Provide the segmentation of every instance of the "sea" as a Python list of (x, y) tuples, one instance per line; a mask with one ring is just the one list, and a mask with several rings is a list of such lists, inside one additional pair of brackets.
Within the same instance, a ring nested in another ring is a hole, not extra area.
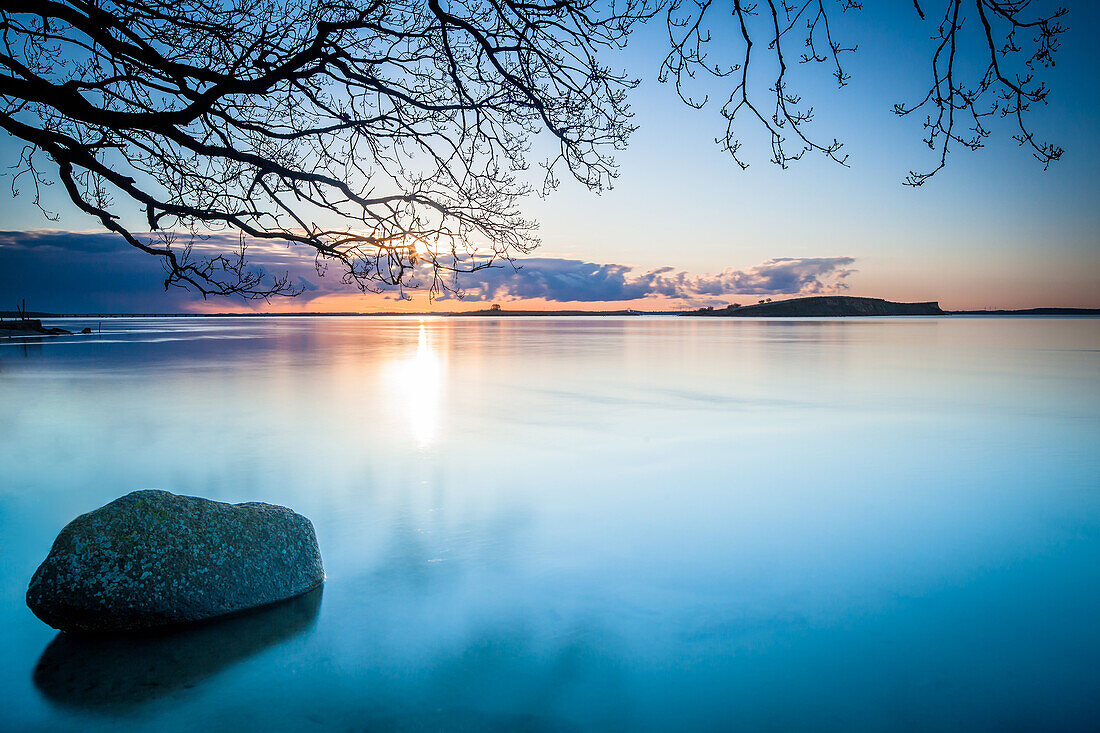
[[(0, 341), (0, 728), (7, 731), (915, 731), (1086, 731), (1100, 724), (1100, 319), (1027, 317), (769, 319), (634, 317), (235, 317), (64, 320), (46, 323), (93, 334)], [(227, 502), (263, 501), (288, 506), (313, 521), (328, 577), (322, 590), (254, 614), (142, 638), (72, 638), (44, 625), (25, 606), (26, 584), (67, 522), (128, 492), (148, 487)]]

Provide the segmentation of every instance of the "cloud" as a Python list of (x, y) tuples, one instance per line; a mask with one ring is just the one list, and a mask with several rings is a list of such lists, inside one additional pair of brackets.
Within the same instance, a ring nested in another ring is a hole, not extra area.
[[(0, 231), (0, 300), (0, 310), (12, 309), (24, 297), (32, 309), (66, 313), (110, 312), (115, 313), (152, 312), (161, 313), (193, 310), (202, 297), (177, 287), (164, 288), (166, 273), (161, 259), (137, 251), (118, 235), (105, 231), (79, 232), (56, 230), (32, 230), (28, 231)], [(259, 243), (249, 247), (249, 263), (255, 271), (279, 274), (289, 271), (296, 277), (315, 274), (312, 262), (283, 246)], [(200, 255), (207, 251), (233, 251), (239, 242), (235, 235), (215, 234), (196, 241), (194, 249)], [(240, 306), (243, 301), (220, 299), (219, 304)], [(183, 247), (184, 238), (180, 236), (178, 246)]]
[[(166, 272), (161, 258), (137, 251), (118, 235), (103, 231), (79, 232), (46, 229), (25, 231), (0, 231), (0, 295), (13, 302), (0, 302), (0, 310), (14, 308), (13, 303), (25, 298), (29, 306), (41, 310), (68, 313), (109, 312), (177, 312), (193, 310), (202, 300), (201, 296), (177, 287), (164, 288)], [(316, 274), (314, 260), (280, 242), (249, 242), (247, 257), (251, 270), (270, 276), (287, 273), (308, 292), (301, 297), (303, 303), (323, 290), (334, 292), (343, 288), (337, 276), (315, 281)], [(193, 241), (195, 255), (233, 252), (239, 245), (237, 234), (213, 233)], [(222, 306), (250, 305), (241, 299), (222, 298), (208, 302)], [(175, 246), (181, 248), (188, 242), (185, 235), (177, 237)]]
[(464, 276), (462, 282), (464, 299), (479, 301), (541, 298), (552, 301), (571, 302), (628, 301), (654, 296), (691, 300), (730, 295), (786, 295), (831, 293), (847, 289), (846, 279), (856, 270), (851, 268), (855, 261), (853, 257), (827, 257), (823, 258), (776, 258), (746, 270), (729, 268), (713, 275), (694, 275), (666, 266), (634, 276), (632, 267), (619, 264), (598, 264), (575, 259), (531, 258), (519, 261), (519, 270), (508, 266), (486, 269)]
[[(788, 295), (829, 293), (846, 289), (846, 280), (853, 272), (853, 257), (777, 258), (748, 269), (728, 268), (716, 274), (694, 275), (668, 266), (638, 273), (630, 265), (536, 256), (463, 275), (459, 281), (463, 299), (473, 301), (509, 301), (533, 299), (565, 303), (625, 302), (661, 298), (704, 304), (717, 298), (739, 295)], [(0, 231), (0, 292), (16, 299), (23, 297), (36, 308), (61, 312), (168, 312), (193, 310), (202, 298), (179, 288), (163, 289), (165, 273), (160, 259), (134, 251), (123, 239), (108, 232), (28, 231)], [(280, 301), (303, 310), (311, 300), (333, 295), (354, 296), (358, 291), (342, 281), (341, 273), (333, 269), (323, 276), (316, 271), (314, 260), (305, 250), (273, 242), (249, 243), (248, 260), (255, 270), (278, 274), (287, 272), (304, 291), (297, 299)], [(215, 234), (195, 243), (196, 252), (234, 250), (239, 242), (233, 234)], [(219, 299), (208, 302), (213, 307), (240, 305), (241, 300)], [(363, 311), (377, 308), (364, 300)], [(441, 301), (457, 296), (445, 292)]]
[(100, 253), (122, 251), (130, 247), (119, 235), (108, 232), (72, 232), (60, 230), (31, 230), (29, 231), (0, 231), (0, 249), (10, 252), (27, 252), (36, 251), (45, 253), (50, 251), (59, 252)]
[(472, 300), (519, 299), (541, 299), (566, 302), (584, 302), (633, 300), (643, 298), (653, 290), (652, 285), (643, 278), (630, 278), (631, 267), (617, 264), (597, 264), (579, 260), (535, 257), (516, 260), (516, 268), (507, 263), (463, 275), (460, 281), (464, 299)]

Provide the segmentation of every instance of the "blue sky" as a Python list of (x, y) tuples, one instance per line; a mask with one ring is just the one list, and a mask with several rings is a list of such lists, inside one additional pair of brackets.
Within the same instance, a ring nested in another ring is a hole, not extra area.
[[(618, 61), (644, 80), (631, 99), (638, 130), (618, 160), (621, 174), (613, 190), (598, 196), (569, 181), (547, 199), (530, 198), (524, 212), (539, 221), (542, 246), (518, 273), (509, 268), (468, 280), (470, 308), (487, 299), (592, 308), (615, 304), (639, 308), (749, 301), (757, 292), (780, 296), (846, 287), (843, 292), (902, 300), (937, 300), (947, 307), (1100, 306), (1100, 150), (1094, 44), (1100, 33), (1100, 12), (1093, 3), (1072, 2), (1057, 66), (1045, 74), (1053, 91), (1047, 106), (1032, 113), (1032, 127), (1065, 148), (1065, 157), (1046, 171), (1011, 140), (1012, 126), (996, 122), (986, 149), (953, 152), (948, 167), (919, 190), (901, 184), (909, 169), (932, 166), (934, 154), (922, 145), (920, 118), (897, 119), (892, 103), (918, 98), (927, 81), (934, 2), (924, 1), (930, 19), (921, 24), (909, 3), (872, 3), (834, 23), (834, 35), (859, 42), (859, 52), (846, 58), (851, 84), (839, 91), (825, 68), (797, 67), (793, 87), (814, 104), (818, 137), (845, 141), (850, 168), (810, 156), (783, 172), (768, 161), (767, 143), (753, 128), (746, 128), (744, 158), (753, 165), (742, 172), (713, 140), (725, 128), (714, 104), (695, 111), (680, 103), (671, 87), (655, 82), (664, 29), (658, 22), (640, 32)], [(197, 306), (192, 295), (160, 288), (159, 264), (139, 254), (73, 233), (95, 231), (95, 222), (73, 211), (55, 189), (46, 202), (61, 214), (59, 222), (46, 221), (25, 196), (0, 201), (0, 295), (26, 298), (36, 309), (60, 311), (230, 309), (237, 305), (223, 300)], [(305, 268), (307, 291), (295, 301), (264, 306), (292, 310), (381, 310), (430, 307), (421, 296), (408, 303), (357, 294), (330, 278), (319, 279)], [(799, 267), (803, 279), (768, 280), (776, 262)], [(70, 233), (44, 248), (42, 238), (19, 234), (47, 228)], [(4, 140), (0, 154), (9, 165), (18, 148)], [(445, 310), (468, 307), (445, 298), (431, 306)], [(282, 266), (294, 258), (278, 253), (264, 266)], [(704, 285), (671, 287), (669, 276)], [(69, 256), (55, 256), (62, 238)], [(724, 283), (725, 293), (703, 286)], [(646, 286), (662, 275), (665, 286)]]

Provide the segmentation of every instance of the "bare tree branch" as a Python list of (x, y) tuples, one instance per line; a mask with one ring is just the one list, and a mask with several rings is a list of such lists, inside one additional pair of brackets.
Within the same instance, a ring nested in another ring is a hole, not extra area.
[(561, 166), (595, 191), (606, 187), (617, 173), (609, 153), (623, 147), (631, 130), (624, 94), (635, 82), (597, 62), (600, 50), (622, 46), (632, 23), (648, 15), (644, 0), (607, 4), (534, 0), (459, 3), (307, 0), (257, 0), (229, 3), (157, 0), (19, 0), (0, 4), (0, 127), (28, 144), (19, 165), (39, 189), (47, 180), (38, 151), (48, 156), (63, 187), (76, 206), (144, 252), (164, 258), (167, 285), (183, 285), (201, 293), (261, 297), (295, 292), (287, 279), (265, 279), (234, 254), (200, 257), (174, 237), (139, 236), (126, 217), (128, 207), (139, 207), (149, 231), (235, 231), (252, 239), (278, 240), (315, 249), (320, 265), (338, 261), (348, 282), (369, 290), (382, 286), (447, 288), (446, 274), (477, 269), (535, 246), (534, 225), (520, 215), (516, 204), (529, 188), (517, 175), (527, 170), (528, 138), (543, 129), (557, 139), (559, 154), (544, 163), (548, 186)]
[[(801, 41), (800, 64), (827, 64), (840, 88), (850, 81), (842, 61), (857, 47), (841, 42), (833, 33), (831, 20), (835, 14), (863, 9), (857, 0), (731, 0), (720, 5), (710, 0), (670, 0), (665, 9), (670, 51), (662, 65), (659, 79), (673, 82), (682, 99), (692, 106), (702, 107), (709, 99), (691, 95), (690, 82), (698, 77), (732, 78), (735, 87), (720, 111), (726, 121), (725, 135), (718, 141), (743, 169), (748, 165), (741, 156), (741, 135), (745, 122), (757, 124), (771, 140), (772, 162), (784, 168), (809, 153), (819, 153), (841, 164), (848, 162), (838, 139), (820, 140), (809, 132), (815, 114), (789, 85), (789, 46)], [(895, 105), (895, 112), (902, 117), (922, 108), (928, 112), (925, 143), (940, 154), (936, 165), (927, 172), (911, 171), (905, 183), (920, 186), (946, 165), (948, 152), (955, 143), (974, 150), (989, 134), (987, 118), (1011, 117), (1017, 129), (1015, 140), (1031, 149), (1044, 168), (1061, 157), (1063, 149), (1037, 139), (1027, 124), (1026, 114), (1035, 103), (1045, 103), (1049, 91), (1036, 77), (1036, 67), (1052, 65), (1060, 36), (1066, 29), (1058, 21), (1067, 14), (1065, 8), (1055, 8), (1027, 18), (1033, 0), (945, 0), (946, 8), (932, 51), (933, 84), (919, 103)], [(965, 81), (960, 57), (987, 56), (988, 64), (971, 81)], [(738, 39), (722, 38), (718, 29), (727, 22), (722, 11), (730, 12)], [(964, 34), (969, 14), (975, 17), (979, 33)], [(715, 59), (723, 50), (737, 58), (730, 63)], [(1012, 73), (1006, 67), (1023, 53), (1022, 61)], [(913, 5), (921, 21), (926, 16), (918, 0)], [(960, 116), (967, 119), (967, 132), (960, 131)], [(1026, 44), (1019, 36), (1033, 34)]]
[[(1045, 169), (1063, 155), (1063, 149), (1051, 143), (1037, 140), (1027, 123), (1025, 115), (1033, 105), (1046, 103), (1049, 90), (1036, 76), (1036, 68), (1053, 66), (1060, 36), (1066, 29), (1058, 21), (1069, 12), (1064, 8), (1056, 8), (1037, 16), (1025, 17), (1032, 0), (949, 0), (935, 37), (936, 47), (931, 66), (932, 82), (926, 95), (914, 105), (895, 105), (895, 113), (904, 117), (920, 110), (927, 110), (925, 144), (939, 153), (937, 166), (925, 172), (911, 171), (905, 181), (907, 185), (920, 186), (945, 167), (950, 148), (954, 143), (973, 150), (980, 148), (991, 133), (987, 121), (992, 118), (1012, 118), (1017, 129), (1014, 138), (1021, 146), (1027, 146)], [(988, 59), (983, 70), (966, 80), (959, 63), (970, 7), (979, 24), (970, 23), (979, 39), (976, 45)], [(1008, 69), (1024, 52), (1017, 36), (1022, 33), (1034, 33), (1022, 60), (1011, 73)]]

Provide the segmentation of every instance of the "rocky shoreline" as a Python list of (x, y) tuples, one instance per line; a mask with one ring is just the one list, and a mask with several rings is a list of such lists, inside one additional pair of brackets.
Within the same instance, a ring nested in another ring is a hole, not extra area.
[[(20, 319), (16, 320), (0, 320), (0, 337), (36, 336), (67, 335), (72, 333), (66, 329), (45, 327), (39, 319)], [(92, 332), (87, 328), (88, 333)]]
[[(74, 332), (58, 327), (45, 327), (40, 320), (36, 319), (0, 320), (0, 338), (70, 335)], [(83, 335), (93, 334), (93, 330), (89, 327), (85, 327), (79, 333)]]

